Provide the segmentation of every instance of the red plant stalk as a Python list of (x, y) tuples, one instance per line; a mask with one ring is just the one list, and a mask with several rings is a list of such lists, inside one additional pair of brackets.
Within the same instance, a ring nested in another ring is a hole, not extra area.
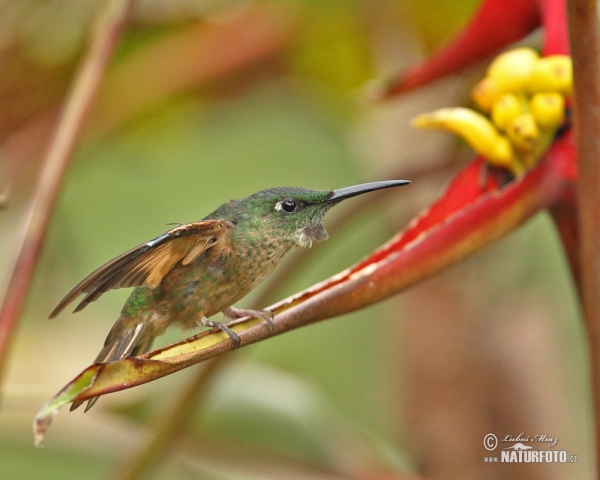
[(98, 20), (89, 50), (82, 63), (60, 112), (56, 130), (52, 137), (46, 154), (42, 162), (42, 166), (34, 192), (20, 225), (17, 239), (18, 245), (12, 256), (14, 262), (11, 269), (8, 287), (5, 293), (0, 311), (0, 374), (3, 369), (12, 332), (23, 308), (43, 243), (50, 216), (57, 198), (62, 179), (67, 168), (77, 139), (96, 93), (103, 73), (116, 44), (128, 15), (133, 0), (107, 0)]
[(574, 73), (574, 91), (573, 120), (578, 157), (579, 179), (577, 193), (577, 201), (579, 216), (579, 232), (580, 292), (582, 308), (586, 323), (588, 336), (596, 433), (597, 462), (600, 462), (598, 451), (600, 444), (600, 72), (599, 45), (596, 2), (587, 0), (569, 0), (568, 5), (568, 17)]

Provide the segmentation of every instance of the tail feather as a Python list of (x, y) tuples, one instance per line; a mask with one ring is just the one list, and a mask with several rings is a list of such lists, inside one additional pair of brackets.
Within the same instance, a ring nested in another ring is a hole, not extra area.
[(120, 360), (130, 355), (141, 338), (146, 326), (146, 323), (138, 323), (134, 328), (123, 331), (116, 335), (112, 335), (112, 329), (107, 339), (103, 348), (95, 359), (95, 363), (105, 363)]
[[(112, 328), (105, 342), (104, 346), (96, 358), (94, 363), (107, 363), (120, 360), (129, 356), (134, 356), (144, 353), (150, 349), (152, 345), (154, 337), (149, 330), (144, 336), (147, 323), (138, 323), (132, 328), (124, 328), (122, 320), (120, 318)], [(94, 397), (89, 399), (84, 412), (86, 412), (95, 404), (99, 397)], [(70, 407), (70, 411), (75, 410), (86, 401), (74, 401)]]

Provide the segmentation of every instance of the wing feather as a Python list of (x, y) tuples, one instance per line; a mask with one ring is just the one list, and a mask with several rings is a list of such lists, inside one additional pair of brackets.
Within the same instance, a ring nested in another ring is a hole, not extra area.
[(197, 259), (206, 248), (209, 248), (210, 241), (208, 239), (206, 242), (197, 244), (192, 248), (190, 250), (182, 260), (182, 265), (187, 265)]
[(74, 311), (79, 311), (111, 289), (124, 288), (145, 285), (155, 289), (176, 264), (180, 262), (185, 266), (197, 259), (201, 254), (210, 249), (221, 253), (226, 251), (228, 243), (227, 238), (233, 224), (223, 220), (205, 220), (179, 226), (152, 240), (128, 251), (108, 262), (93, 272), (76, 285), (59, 303), (49, 316), (53, 318), (69, 304), (81, 295), (86, 294)]

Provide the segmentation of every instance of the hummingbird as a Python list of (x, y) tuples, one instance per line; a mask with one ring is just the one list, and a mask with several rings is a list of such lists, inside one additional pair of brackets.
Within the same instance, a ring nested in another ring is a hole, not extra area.
[[(49, 315), (53, 318), (78, 297), (84, 295), (73, 313), (81, 310), (111, 289), (134, 287), (94, 363), (107, 363), (142, 354), (150, 350), (154, 339), (174, 323), (189, 328), (201, 326), (221, 329), (230, 336), (233, 350), (240, 345), (240, 337), (224, 324), (208, 318), (220, 312), (230, 319), (252, 316), (265, 320), (271, 331), (273, 314), (265, 310), (237, 309), (233, 305), (256, 287), (279, 265), (286, 253), (296, 246), (305, 247), (327, 239), (328, 235), (323, 225), (323, 217), (330, 208), (344, 200), (367, 192), (409, 184), (408, 180), (390, 180), (363, 184), (334, 190), (314, 190), (292, 187), (282, 187), (263, 190), (243, 199), (228, 201), (200, 221), (181, 225), (116, 257), (94, 271), (72, 288)], [(89, 400), (85, 411), (92, 407), (98, 397)], [(74, 402), (71, 411), (80, 406), (82, 402)]]

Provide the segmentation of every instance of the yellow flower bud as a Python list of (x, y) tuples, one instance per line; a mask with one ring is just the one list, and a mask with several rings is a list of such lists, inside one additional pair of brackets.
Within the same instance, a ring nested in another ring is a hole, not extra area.
[(499, 129), (504, 131), (511, 122), (524, 111), (521, 100), (515, 95), (510, 93), (505, 93), (493, 104), (491, 116), (493, 122)]
[(439, 128), (447, 130), (459, 135), (475, 150), (495, 165), (504, 166), (509, 165), (513, 158), (513, 152), (510, 144), (504, 136), (500, 135), (492, 123), (485, 117), (477, 112), (466, 108), (457, 107), (455, 108), (445, 108), (426, 114), (421, 114), (412, 120), (412, 125), (421, 128)]
[(523, 113), (515, 118), (508, 126), (506, 132), (508, 137), (517, 150), (525, 154), (533, 152), (538, 142), (540, 135), (540, 131), (531, 113)]
[(562, 125), (565, 117), (565, 98), (560, 93), (554, 92), (547, 92), (545, 93), (538, 93), (533, 95), (530, 101), (530, 111), (539, 127), (543, 130), (555, 130)]
[(539, 59), (532, 71), (529, 86), (529, 91), (533, 93), (542, 92), (558, 92), (564, 95), (568, 96), (572, 94), (573, 84), (572, 61), (569, 56), (561, 55), (552, 55)]
[(533, 49), (526, 47), (511, 50), (501, 54), (495, 58), (488, 68), (487, 75), (493, 79), (504, 92), (523, 92), (527, 90), (527, 86), (533, 69), (539, 59), (538, 53)]
[(494, 103), (502, 95), (503, 91), (497, 83), (496, 81), (489, 77), (484, 77), (471, 89), (471, 97), (472, 99), (480, 110), (486, 113), (490, 112)]
[(524, 172), (524, 168), (517, 158), (515, 157), (511, 143), (504, 135), (498, 135), (498, 137), (493, 144), (489, 155), (487, 156), (480, 152), (482, 156), (484, 156), (490, 165), (492, 165), (509, 170), (515, 177), (520, 177)]

